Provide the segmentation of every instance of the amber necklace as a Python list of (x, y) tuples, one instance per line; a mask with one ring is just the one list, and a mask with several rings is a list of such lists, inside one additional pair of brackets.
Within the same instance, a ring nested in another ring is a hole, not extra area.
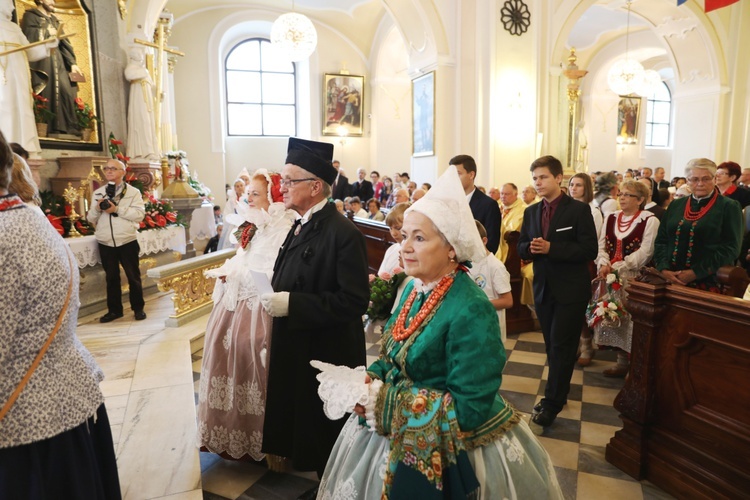
[(400, 342), (408, 338), (421, 326), (424, 321), (433, 311), (442, 300), (452, 285), (454, 281), (455, 272), (444, 276), (438, 283), (428, 298), (422, 305), (417, 313), (411, 321), (408, 328), (405, 326), (406, 318), (417, 296), (417, 291), (413, 289), (403, 306), (392, 329), (392, 337), (396, 342)]

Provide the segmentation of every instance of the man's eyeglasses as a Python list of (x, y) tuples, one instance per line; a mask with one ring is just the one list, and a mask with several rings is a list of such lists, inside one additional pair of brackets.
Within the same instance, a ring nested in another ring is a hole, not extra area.
[(711, 177), (691, 177), (686, 180), (692, 184), (697, 184), (701, 182), (705, 184), (710, 182), (714, 179)]
[(304, 178), (302, 179), (281, 179), (279, 182), (281, 187), (292, 187), (296, 184), (300, 182), (307, 181), (311, 181), (318, 180), (315, 178)]
[(102, 168), (102, 170), (107, 171), (116, 171), (120, 170), (118, 167), (106, 166)]

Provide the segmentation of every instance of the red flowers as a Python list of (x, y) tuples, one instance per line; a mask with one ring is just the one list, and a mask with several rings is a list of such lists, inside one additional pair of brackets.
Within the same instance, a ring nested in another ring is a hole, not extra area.
[(50, 222), (56, 231), (62, 236), (64, 233), (64, 229), (61, 222), (61, 218), (53, 215), (47, 214), (47, 218)]
[(111, 138), (110, 140), (110, 144), (117, 146), (122, 145), (123, 143), (122, 141)]
[(157, 229), (175, 225), (184, 225), (178, 213), (174, 210), (169, 202), (159, 200), (151, 193), (146, 193), (147, 198), (145, 205), (145, 209), (146, 215), (143, 220), (139, 225), (139, 231), (153, 229)]

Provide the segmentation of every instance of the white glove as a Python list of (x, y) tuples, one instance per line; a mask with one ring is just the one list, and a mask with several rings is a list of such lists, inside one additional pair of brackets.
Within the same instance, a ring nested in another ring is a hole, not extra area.
[(266, 293), (261, 296), (261, 303), (266, 312), (273, 317), (284, 317), (289, 315), (289, 292), (283, 291), (285, 292)]

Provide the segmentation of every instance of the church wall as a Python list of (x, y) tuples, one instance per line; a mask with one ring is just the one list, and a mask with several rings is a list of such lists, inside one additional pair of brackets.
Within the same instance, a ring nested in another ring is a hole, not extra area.
[(215, 198), (214, 202), (223, 206), (226, 200), (224, 184), (232, 180), (225, 180), (224, 171), (224, 155), (223, 144), (218, 149), (211, 146), (212, 129), (209, 82), (208, 77), (210, 71), (216, 71), (208, 67), (208, 39), (213, 28), (223, 17), (222, 11), (207, 11), (175, 24), (169, 42), (187, 54), (177, 62), (174, 70), (175, 92), (175, 107), (178, 147), (187, 152), (191, 170), (199, 172), (199, 177), (211, 190)]
[[(521, 188), (530, 182), (529, 166), (536, 156), (535, 151), (537, 125), (537, 90), (539, 86), (539, 79), (537, 74), (539, 46), (540, 14), (539, 2), (528, 2), (532, 22), (528, 30), (520, 36), (513, 35), (505, 30), (500, 20), (500, 12), (503, 2), (497, 2), (493, 11), (495, 22), (493, 33), (495, 41), (494, 59), (496, 64), (492, 80), (493, 97), (491, 101), (490, 136), (493, 146), (492, 176), (487, 186), (500, 186), (506, 182), (512, 182)], [(541, 154), (549, 154), (543, 149)]]
[[(208, 185), (215, 194), (224, 192), (224, 184), (232, 181), (242, 168), (253, 169), (263, 167), (279, 170), (283, 165), (287, 142), (285, 138), (224, 137), (226, 127), (223, 106), (223, 64), (226, 54), (233, 44), (245, 38), (267, 34), (271, 23), (278, 14), (273, 12), (230, 9), (213, 9), (179, 19), (174, 28), (171, 42), (187, 53), (175, 69), (176, 114), (180, 148), (187, 151), (192, 169), (197, 169), (200, 179)], [(298, 136), (334, 143), (336, 156), (345, 155), (342, 164), (351, 179), (359, 165), (369, 169), (370, 122), (366, 118), (370, 110), (372, 97), (369, 92), (369, 72), (361, 54), (357, 51), (333, 29), (316, 23), (318, 35), (318, 47), (308, 62), (297, 63), (298, 103)], [(362, 137), (348, 137), (343, 148), (339, 137), (322, 136), (323, 73), (338, 73), (345, 66), (352, 75), (365, 75), (364, 133)], [(223, 196), (216, 196), (216, 202), (223, 204), (225, 200)], [(242, 23), (249, 23), (244, 36)]]
[(408, 54), (402, 36), (393, 24), (391, 17), (386, 17), (379, 28), (371, 58), (372, 76), (368, 88), (370, 92), (372, 105), (371, 110), (372, 118), (368, 119), (372, 140), (370, 151), (370, 160), (371, 170), (377, 170), (381, 176), (386, 175), (390, 177), (397, 172), (409, 172), (412, 148), (411, 129), (412, 112), (411, 89), (411, 79), (408, 74)]

